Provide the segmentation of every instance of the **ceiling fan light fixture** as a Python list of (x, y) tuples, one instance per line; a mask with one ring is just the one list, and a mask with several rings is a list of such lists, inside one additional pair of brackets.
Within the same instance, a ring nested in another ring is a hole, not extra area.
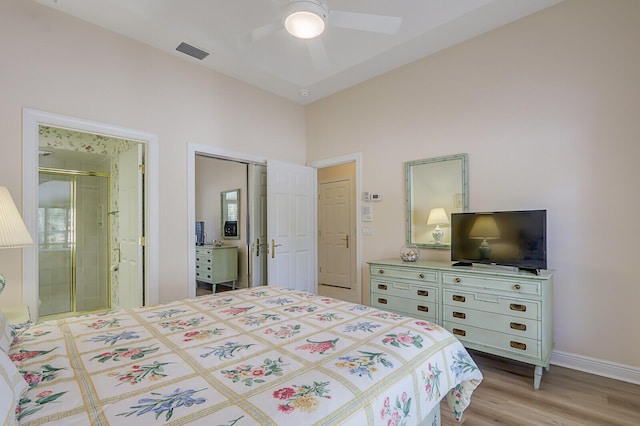
[(327, 8), (319, 1), (313, 0), (294, 0), (283, 7), (283, 19), (286, 30), (292, 35), (298, 38), (305, 39), (311, 39), (316, 37), (323, 33), (326, 25), (326, 20), (328, 12)]

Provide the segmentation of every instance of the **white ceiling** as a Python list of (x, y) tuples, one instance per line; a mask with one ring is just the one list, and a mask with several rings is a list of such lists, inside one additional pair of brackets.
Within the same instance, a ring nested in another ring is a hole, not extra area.
[[(433, 53), (558, 3), (563, 0), (326, 0), (329, 11), (329, 27), (318, 39), (307, 41), (292, 37), (282, 28), (280, 3), (288, 0), (33, 0), (42, 4), (121, 34), (304, 105), (342, 90)], [(392, 35), (332, 26), (332, 11), (400, 17), (400, 29)], [(182, 41), (210, 53), (204, 60), (200, 61), (175, 50)], [(252, 40), (252, 30), (263, 29), (264, 37)]]

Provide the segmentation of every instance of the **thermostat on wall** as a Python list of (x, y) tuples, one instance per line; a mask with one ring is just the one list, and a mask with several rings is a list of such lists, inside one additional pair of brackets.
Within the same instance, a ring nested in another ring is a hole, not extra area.
[(383, 198), (382, 194), (371, 194), (371, 201), (381, 201)]

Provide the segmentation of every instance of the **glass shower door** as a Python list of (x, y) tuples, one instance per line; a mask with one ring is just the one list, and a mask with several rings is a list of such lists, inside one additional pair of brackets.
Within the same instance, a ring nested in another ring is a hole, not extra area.
[(76, 222), (75, 261), (75, 312), (85, 312), (106, 309), (110, 309), (109, 292), (109, 240), (107, 211), (108, 201), (108, 180), (105, 176), (79, 175), (76, 178), (76, 210), (75, 218)]
[(75, 189), (73, 176), (40, 173), (39, 178), (38, 235), (39, 265), (39, 281), (40, 315), (49, 315), (73, 311), (74, 267), (73, 263), (75, 248), (74, 210)]

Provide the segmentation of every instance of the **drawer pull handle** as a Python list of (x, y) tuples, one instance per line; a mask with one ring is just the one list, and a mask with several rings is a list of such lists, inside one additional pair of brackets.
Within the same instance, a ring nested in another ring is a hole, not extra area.
[(383, 273), (384, 275), (384, 270), (382, 269), (381, 269), (377, 272), (382, 275)]
[(514, 286), (513, 284), (513, 289), (516, 290), (520, 290), (521, 288), (520, 284), (515, 284)]
[(516, 304), (510, 304), (510, 310), (522, 312), (525, 312), (526, 310), (526, 305)]
[(383, 304), (387, 304), (387, 302), (388, 304), (387, 299), (382, 298), (378, 298), (378, 303)]
[(462, 280), (458, 277), (457, 277), (452, 281), (455, 283), (460, 283), (461, 281)]
[(510, 347), (517, 349), (524, 350), (526, 350), (526, 344), (518, 342), (512, 341), (510, 341)]
[(387, 290), (387, 285), (382, 284), (378, 284), (378, 289), (383, 290)]
[(466, 331), (464, 330), (454, 328), (453, 331), (452, 329), (453, 334), (461, 336), (466, 336)]
[(453, 294), (452, 298), (454, 301), (461, 302), (465, 302), (466, 298), (464, 296), (454, 295)]
[(457, 312), (453, 312), (452, 314), (454, 318), (465, 319), (466, 319), (466, 315), (465, 313)]
[(426, 276), (422, 273), (421, 273), (417, 276), (421, 279), (424, 279), (425, 277)]
[(426, 306), (418, 305), (417, 308), (418, 311), (424, 312), (428, 312), (429, 310), (428, 306)]
[(522, 331), (526, 331), (527, 327), (526, 324), (522, 324), (513, 322), (510, 323), (510, 328), (516, 330)]
[(428, 296), (429, 294), (430, 293), (426, 290), (417, 290), (417, 295), (420, 296)]

